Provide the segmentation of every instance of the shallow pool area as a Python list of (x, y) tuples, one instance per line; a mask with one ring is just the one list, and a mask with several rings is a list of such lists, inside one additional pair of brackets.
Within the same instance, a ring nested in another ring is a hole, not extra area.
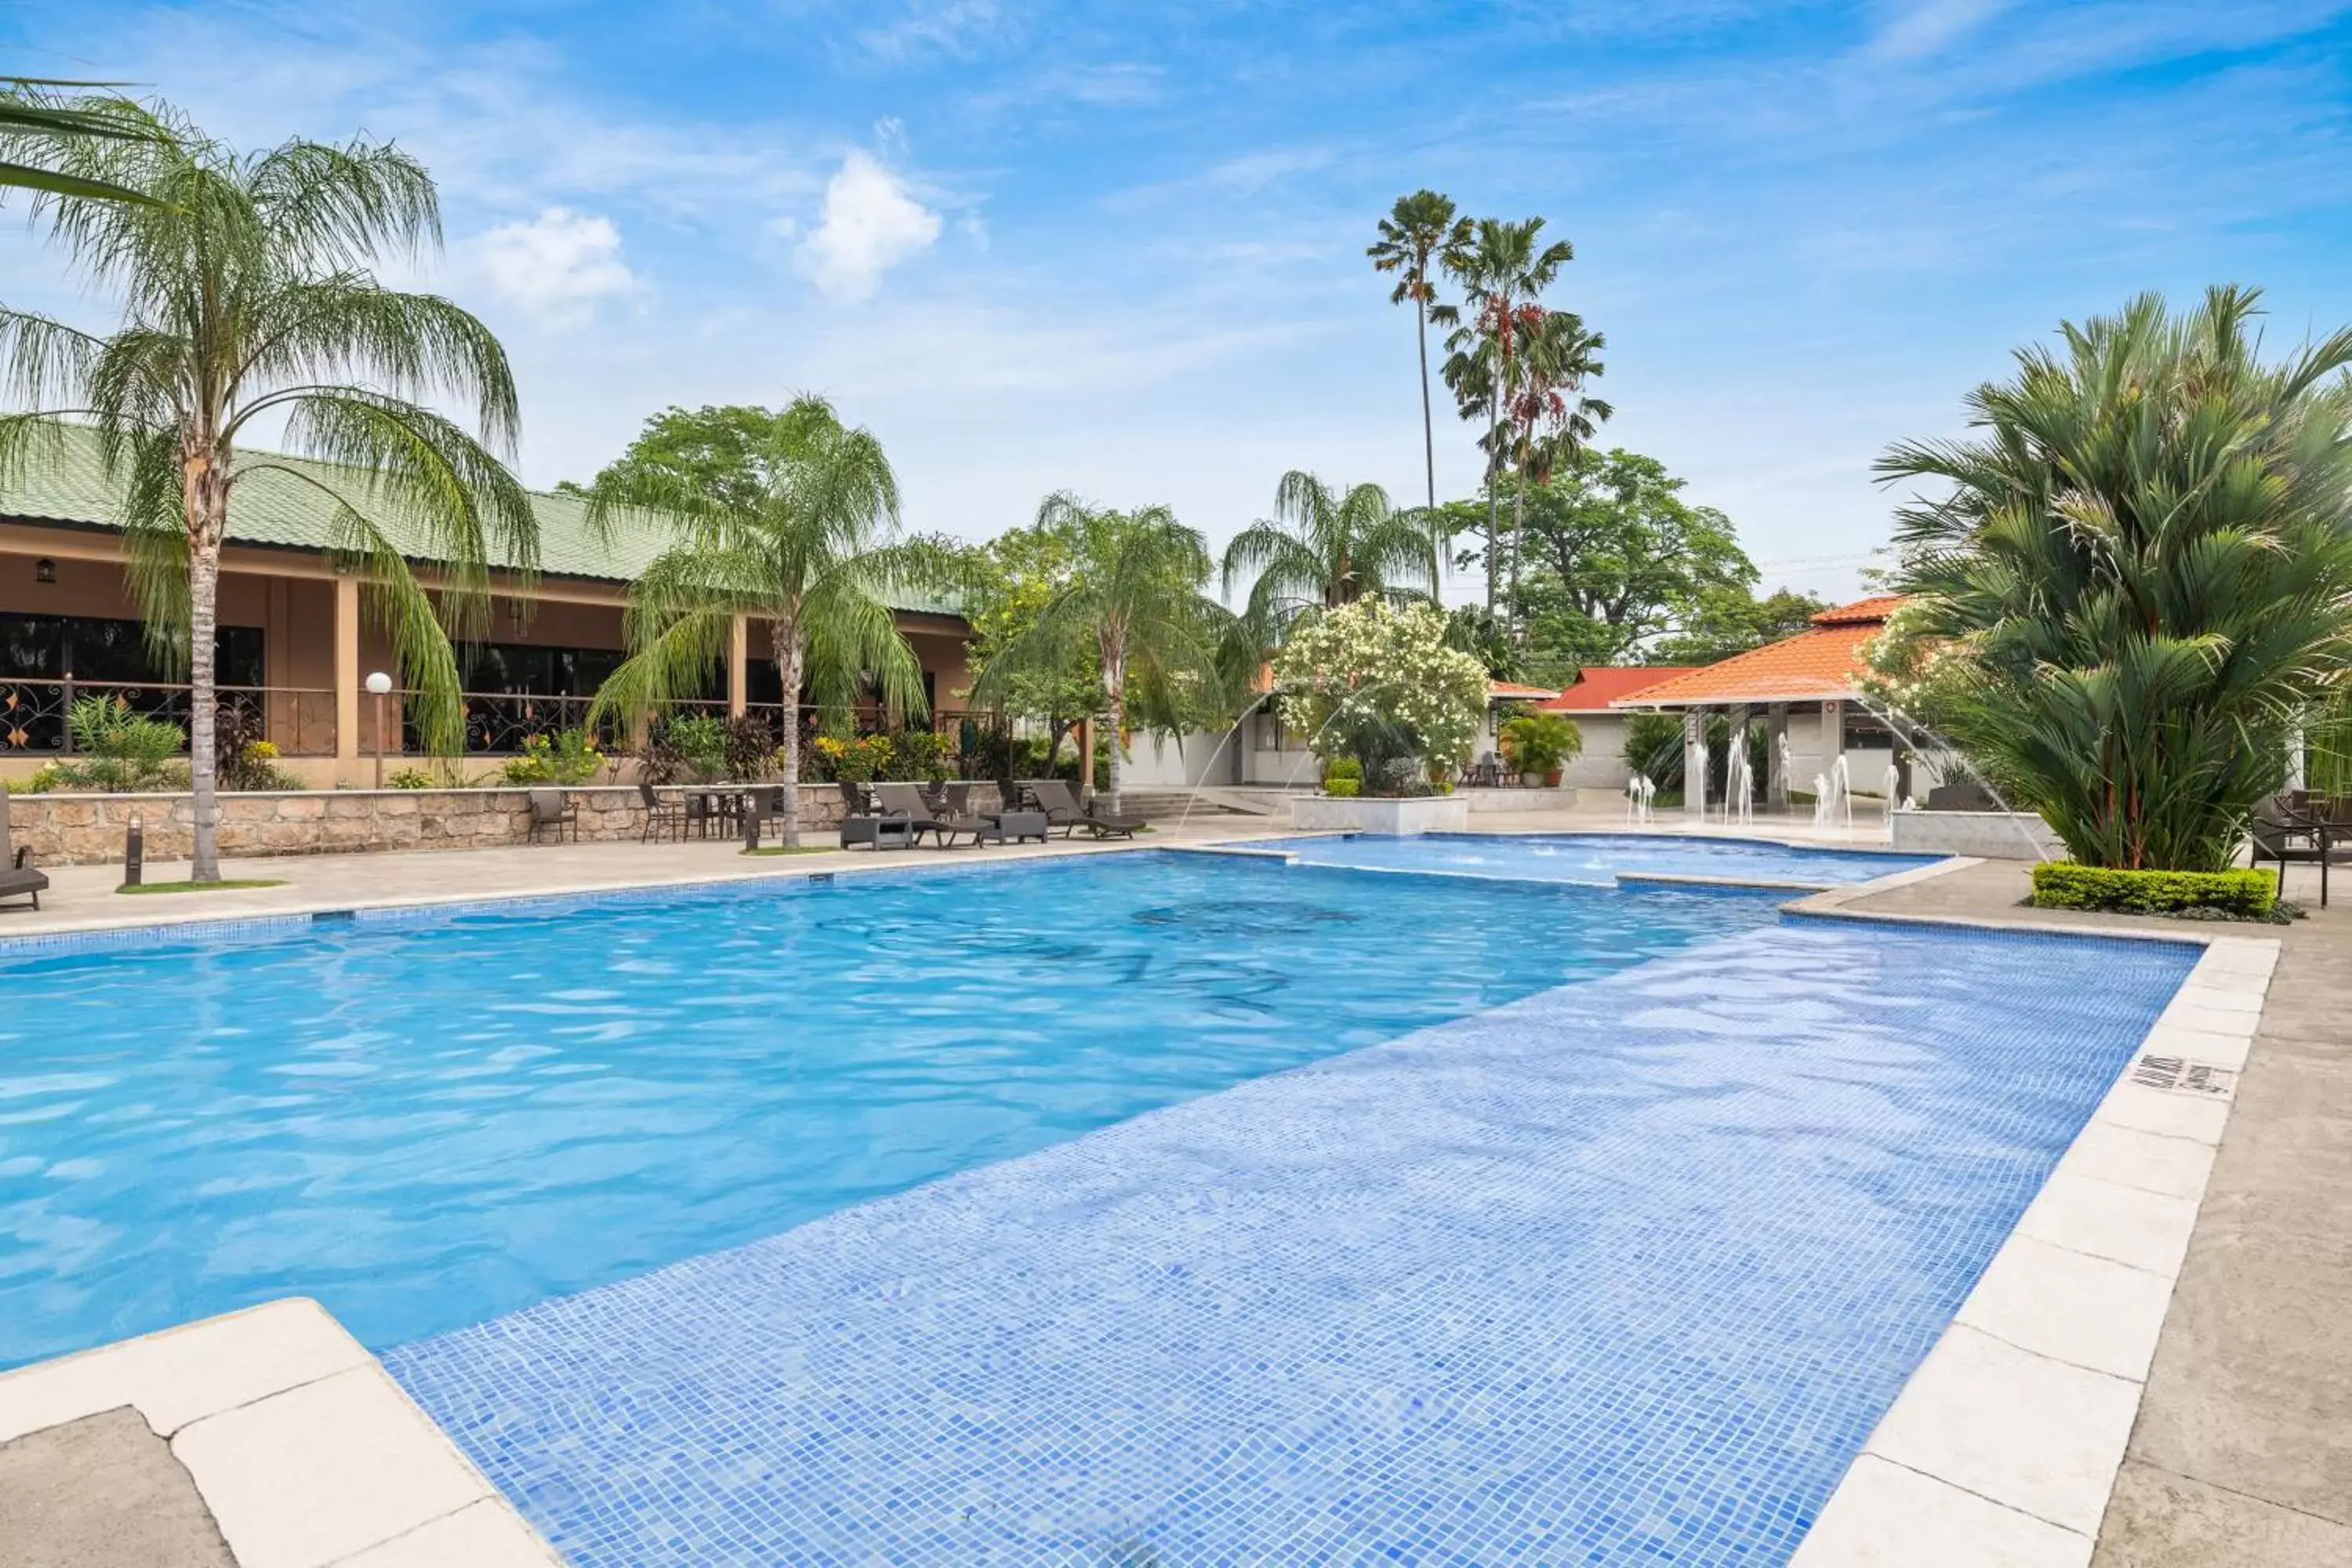
[(1790, 888), (1824, 888), (1848, 885), (1937, 864), (1944, 857), (1787, 844), (1744, 837), (1623, 833), (1467, 834), (1434, 833), (1407, 836), (1346, 834), (1251, 840), (1244, 848), (1287, 854), (1305, 863), (1377, 870), (1441, 873), (1516, 880), (1544, 880), (1608, 886), (1627, 876), (1692, 877), (1748, 881)]
[(14, 1002), (0, 1030), (0, 1368), (289, 1294), (314, 1295), (372, 1347), (414, 1340), (779, 1231), (847, 1205), (1060, 1141), (1148, 1110), (1770, 921), (1776, 906), (1763, 895), (1633, 897), (1557, 888), (1391, 880), (1260, 861), (1147, 852), (1056, 863), (902, 872), (376, 915), (278, 931), (0, 949), (0, 986)]

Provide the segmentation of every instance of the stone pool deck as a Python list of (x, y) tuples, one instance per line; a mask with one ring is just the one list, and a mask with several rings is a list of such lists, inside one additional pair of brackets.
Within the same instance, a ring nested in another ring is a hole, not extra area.
[[(2219, 926), (2210, 930), (2277, 935), (2283, 947), (2097, 1545), (2094, 1568), (2337, 1568), (2352, 1562), (2352, 1336), (2345, 1323), (2352, 1294), (2352, 887), (2339, 889), (2348, 903), (2320, 911), (2313, 873), (2297, 867), (2288, 890), (2311, 903), (2310, 918), (2285, 927)], [(2015, 864), (1989, 863), (1851, 901), (1856, 910), (1980, 921), (2179, 932), (2180, 922), (2019, 909), (2026, 871)]]

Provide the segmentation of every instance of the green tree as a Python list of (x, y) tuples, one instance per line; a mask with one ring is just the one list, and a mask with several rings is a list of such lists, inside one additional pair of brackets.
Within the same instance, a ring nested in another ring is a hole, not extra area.
[[(366, 607), (390, 636), (409, 695), (406, 708), (434, 750), (457, 750), (463, 734), (457, 668), (447, 635), (486, 626), (492, 563), (527, 574), (537, 565), (536, 521), (526, 493), (491, 448), (512, 449), (520, 417), (505, 353), (482, 323), (445, 299), (383, 288), (366, 268), (384, 249), (407, 257), (439, 241), (436, 186), (421, 165), (390, 144), (294, 142), (246, 156), (211, 141), (178, 114), (104, 100), (102, 112), (140, 128), (137, 137), (68, 141), (55, 160), (61, 174), (138, 191), (146, 203), (60, 202), (39, 209), (49, 231), (92, 282), (120, 294), (124, 320), (112, 336), (93, 336), (37, 314), (0, 308), (0, 356), (14, 399), (40, 411), (0, 417), (0, 465), (19, 465), (64, 439), (60, 413), (94, 424), (102, 468), (121, 488), (131, 556), (131, 582), (159, 653), (185, 660), (190, 677), (194, 880), (218, 879), (215, 644), (220, 552), (236, 499), (254, 485), (319, 491), (328, 505), (338, 558), (367, 579)], [(236, 452), (256, 418), (277, 424), (281, 446), (348, 472), (331, 486), (314, 469)], [(416, 401), (441, 391), (475, 405), (479, 437)], [(432, 562), (437, 577), (430, 594), (409, 569), (412, 556)]]
[[(1020, 644), (1059, 594), (1070, 585), (1076, 569), (1081, 541), (1072, 527), (1043, 525), (1011, 529), (973, 551), (972, 584), (965, 613), (974, 633), (967, 649), (973, 692), (1007, 649)], [(1042, 721), (1048, 730), (1047, 766), (1050, 771), (1064, 737), (1082, 721), (1104, 710), (1103, 685), (1096, 639), (1076, 630), (1057, 657), (1046, 657), (1042, 647), (1032, 647), (1030, 662), (1014, 659), (991, 685), (993, 706), (1004, 712)]]
[(1605, 366), (1594, 356), (1606, 346), (1602, 335), (1588, 331), (1574, 311), (1546, 310), (1537, 317), (1517, 357), (1517, 374), (1508, 395), (1510, 458), (1516, 472), (1514, 515), (1507, 550), (1507, 602), (1514, 606), (1520, 578), (1528, 489), (1530, 482), (1543, 483), (1556, 466), (1573, 460), (1613, 411), (1610, 404), (1584, 394), (1584, 382), (1603, 374)]
[(1430, 310), (1438, 302), (1431, 274), (1433, 263), (1444, 267), (1468, 248), (1472, 237), (1471, 220), (1458, 216), (1451, 198), (1426, 189), (1397, 198), (1389, 216), (1378, 221), (1379, 239), (1366, 251), (1377, 271), (1400, 273), (1400, 279), (1391, 297), (1391, 304), (1412, 300), (1416, 306), (1416, 337), (1420, 368), (1420, 392), (1423, 414), (1426, 505), (1435, 508), (1433, 447), (1427, 342)]
[(1274, 672), (1286, 722), (1310, 738), (1310, 746), (1319, 757), (1348, 756), (1360, 763), (1367, 792), (1377, 794), (1413, 789), (1428, 766), (1453, 766), (1466, 760), (1483, 722), (1487, 691), (1486, 674), (1475, 658), (1446, 645), (1446, 616), (1432, 604), (1394, 605), (1366, 598), (1302, 623), (1275, 658)]
[(1312, 609), (1328, 609), (1369, 596), (1395, 600), (1434, 600), (1438, 581), (1440, 544), (1430, 512), (1419, 508), (1399, 512), (1379, 485), (1362, 482), (1341, 491), (1306, 471), (1291, 470), (1278, 482), (1273, 520), (1259, 520), (1234, 535), (1223, 558), (1223, 583), (1228, 597), (1244, 578), (1250, 581), (1245, 615), (1254, 632), (1269, 646), (1297, 615)]
[(2296, 731), (2346, 676), (2352, 647), (2352, 331), (2341, 331), (2265, 364), (2254, 331), (2258, 294), (2224, 286), (2178, 315), (2153, 293), (2132, 300), (2120, 313), (2063, 327), (2060, 345), (2019, 350), (2013, 377), (1969, 395), (1969, 439), (1896, 445), (1878, 463), (1885, 479), (1929, 479), (1937, 488), (1897, 511), (1903, 588), (1913, 596), (1883, 639), (1907, 644), (1942, 697), (1934, 722), (2013, 795), (2041, 811), (2079, 861), (2110, 867), (2207, 871), (2231, 862), (2252, 808), (2283, 784)]
[(1542, 217), (1514, 223), (1491, 218), (1476, 220), (1469, 244), (1447, 251), (1444, 264), (1464, 290), (1469, 319), (1448, 308), (1434, 317), (1454, 328), (1448, 337), (1449, 357), (1441, 370), (1465, 419), (1485, 417), (1487, 507), (1485, 557), (1487, 608), (1496, 607), (1498, 481), (1506, 452), (1501, 425), (1510, 390), (1516, 384), (1519, 345), (1540, 327), (1543, 312), (1538, 298), (1574, 256), (1570, 241), (1541, 244)]
[(1203, 592), (1213, 568), (1204, 538), (1160, 505), (1126, 512), (1087, 505), (1066, 491), (1046, 498), (1035, 521), (1038, 531), (1066, 533), (1073, 551), (1072, 569), (1024, 632), (1001, 650), (974, 686), (975, 697), (992, 701), (1022, 670), (1061, 668), (1074, 644), (1092, 642), (1113, 732), (1108, 753), (1108, 808), (1116, 812), (1120, 794), (1125, 733), (1132, 712), (1153, 719), (1158, 728), (1228, 712), (1244, 648), (1234, 616)]
[[(1601, 453), (1584, 447), (1572, 453), (1540, 482), (1528, 486), (1522, 542), (1528, 563), (1513, 605), (1525, 629), (1529, 674), (1544, 682), (1565, 681), (1583, 664), (1610, 664), (1654, 657), (1656, 644), (1701, 619), (1727, 598), (1745, 599), (1758, 576), (1727, 517), (1715, 509), (1692, 504), (1683, 495), (1685, 484), (1655, 458), (1617, 448)], [(1448, 510), (1456, 523), (1475, 515), (1476, 503), (1456, 502)]]
[(1813, 616), (1832, 606), (1820, 597), (1782, 587), (1759, 599), (1742, 584), (1702, 587), (1679, 630), (1656, 642), (1647, 652), (1655, 661), (1665, 664), (1708, 664), (1807, 631)]
[(666, 542), (634, 584), (625, 626), (631, 654), (599, 689), (592, 716), (658, 711), (696, 690), (726, 657), (736, 616), (767, 620), (785, 712), (779, 758), (783, 804), (780, 830), (786, 846), (799, 844), (800, 710), (804, 691), (826, 707), (847, 706), (871, 689), (896, 711), (925, 712), (919, 662), (898, 626), (890, 597), (906, 587), (955, 587), (966, 577), (961, 550), (936, 540), (898, 538), (898, 488), (878, 440), (866, 429), (846, 427), (824, 398), (803, 395), (781, 412), (739, 405), (667, 410), (652, 417), (638, 438), (591, 486), (590, 520), (610, 540), (625, 530), (654, 530)]

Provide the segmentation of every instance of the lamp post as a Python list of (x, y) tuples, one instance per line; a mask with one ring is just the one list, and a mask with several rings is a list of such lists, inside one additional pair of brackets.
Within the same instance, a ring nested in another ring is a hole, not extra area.
[(393, 689), (392, 678), (386, 673), (378, 670), (367, 676), (364, 682), (365, 689), (373, 698), (373, 731), (374, 787), (380, 791), (383, 786), (384, 715), (384, 698)]

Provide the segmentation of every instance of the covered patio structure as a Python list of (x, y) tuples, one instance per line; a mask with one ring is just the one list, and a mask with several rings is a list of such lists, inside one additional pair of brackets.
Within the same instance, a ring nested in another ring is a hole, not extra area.
[[(1841, 758), (1849, 779), (1864, 781), (1866, 794), (1883, 786), (1888, 767), (1903, 770), (1903, 752), (1893, 731), (1867, 708), (1861, 687), (1864, 649), (1902, 601), (1898, 595), (1877, 595), (1820, 613), (1803, 632), (1706, 667), (1692, 669), (1611, 703), (1614, 710), (1678, 712), (1684, 720), (1685, 778), (1702, 777), (1705, 736), (1711, 715), (1723, 714), (1734, 737), (1746, 735), (1760, 717), (1767, 734), (1763, 810), (1787, 813), (1801, 779), (1835, 780)], [(1685, 786), (1684, 810), (1697, 820), (1708, 804), (1705, 791)], [(1908, 789), (1908, 778), (1898, 778), (1897, 790)]]

